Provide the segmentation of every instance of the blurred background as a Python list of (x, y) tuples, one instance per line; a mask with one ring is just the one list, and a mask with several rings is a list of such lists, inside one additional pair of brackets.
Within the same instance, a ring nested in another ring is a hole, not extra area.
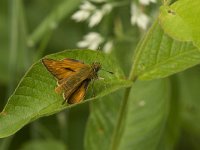
[[(40, 0), (1, 0), (0, 3), (0, 99), (0, 111), (4, 107), (9, 97), (13, 92), (23, 75), (32, 64), (44, 56), (48, 54), (54, 53), (68, 49), (87, 48), (95, 50), (101, 50), (107, 53), (111, 53), (117, 57), (126, 75), (128, 75), (131, 65), (133, 52), (138, 42), (150, 26), (157, 16), (161, 0), (89, 0)], [(51, 150), (64, 150), (67, 148), (71, 150), (83, 150), (84, 133), (89, 113), (89, 103), (84, 104), (48, 117), (42, 118), (26, 126), (14, 135), (0, 140), (0, 150), (28, 150), (33, 149), (42, 150), (46, 149)], [(185, 139), (184, 137), (183, 144)]]

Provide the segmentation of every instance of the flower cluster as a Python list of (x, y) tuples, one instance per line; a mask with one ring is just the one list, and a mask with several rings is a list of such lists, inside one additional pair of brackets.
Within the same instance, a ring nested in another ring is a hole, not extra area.
[[(120, 6), (120, 4), (118, 5), (113, 4), (115, 3), (106, 3), (106, 0), (90, 0), (85, 1), (80, 5), (79, 10), (72, 15), (72, 19), (78, 22), (88, 21), (88, 26), (91, 28), (99, 24), (104, 16), (109, 13), (111, 12), (114, 7)], [(143, 7), (148, 5), (151, 3), (156, 3), (156, 0), (138, 0), (138, 3), (131, 2), (131, 16), (130, 21), (132, 25), (136, 25), (140, 28), (144, 30), (146, 30), (148, 26), (150, 20), (149, 16), (144, 13)], [(77, 45), (80, 48), (87, 48), (95, 50), (99, 49), (99, 45), (104, 45), (103, 50), (108, 53), (111, 51), (113, 44), (112, 40), (106, 41), (105, 43), (106, 39), (102, 37), (99, 33), (95, 32), (90, 32), (83, 37), (83, 40), (78, 42)], [(97, 7), (95, 4), (97, 3), (101, 3), (101, 5)]]
[[(131, 6), (131, 24), (134, 25), (136, 24), (138, 27), (144, 30), (146, 30), (150, 20), (149, 16), (144, 13), (142, 9), (140, 9), (138, 4), (134, 3), (132, 3)], [(149, 5), (152, 1), (152, 3), (156, 3), (156, 0), (139, 0), (139, 4), (142, 5)]]
[(100, 23), (101, 19), (102, 21), (103, 16), (109, 13), (112, 9), (112, 5), (108, 4), (104, 4), (101, 8), (98, 8), (90, 2), (89, 1), (85, 1), (81, 6), (80, 4), (80, 10), (79, 10), (72, 15), (72, 19), (73, 19), (78, 22), (84, 21), (87, 20), (89, 21), (89, 27), (93, 27)]
[(84, 36), (83, 40), (78, 42), (77, 45), (78, 47), (82, 48), (86, 47), (93, 50), (97, 50), (100, 44), (104, 43), (103, 49), (106, 53), (109, 53), (111, 51), (113, 43), (112, 45), (112, 41), (109, 41), (105, 43), (105, 42), (105, 40), (99, 33), (95, 32), (92, 32), (88, 33), (88, 34)]
[(139, 0), (139, 3), (143, 5), (149, 5), (152, 1), (152, 3), (156, 3), (156, 0)]

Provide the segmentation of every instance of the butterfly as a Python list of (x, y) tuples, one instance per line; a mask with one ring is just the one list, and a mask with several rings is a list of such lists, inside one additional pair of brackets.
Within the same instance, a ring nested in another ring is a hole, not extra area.
[(91, 64), (86, 64), (81, 61), (69, 58), (67, 58), (60, 60), (56, 60), (47, 58), (43, 58), (45, 59), (42, 59), (42, 62), (48, 71), (56, 78), (57, 82), (57, 86), (55, 89), (56, 93), (61, 94), (63, 94), (64, 101), (63, 104), (66, 102), (69, 104), (73, 104), (81, 102), (84, 98), (86, 94), (88, 87), (89, 83), (93, 80), (99, 79), (98, 78), (98, 72), (101, 68), (101, 64), (99, 62), (95, 62)]

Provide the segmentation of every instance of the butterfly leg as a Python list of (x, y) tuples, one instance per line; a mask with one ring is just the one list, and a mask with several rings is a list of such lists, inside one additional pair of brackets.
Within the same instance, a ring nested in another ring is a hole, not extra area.
[(94, 90), (94, 80), (92, 80), (92, 94), (94, 98), (96, 96)]

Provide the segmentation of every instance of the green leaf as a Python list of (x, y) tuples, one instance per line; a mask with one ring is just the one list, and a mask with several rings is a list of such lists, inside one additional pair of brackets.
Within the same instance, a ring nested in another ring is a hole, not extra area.
[(181, 101), (179, 93), (179, 84), (177, 81), (177, 76), (175, 75), (170, 78), (171, 80), (170, 84), (171, 90), (170, 97), (171, 95), (170, 102), (170, 108), (169, 113), (164, 131), (161, 138), (159, 145), (157, 150), (171, 150), (175, 149), (180, 139), (181, 133), (181, 127), (180, 102)]
[(160, 150), (166, 150), (175, 149), (176, 147), (180, 147), (180, 149), (196, 149), (198, 150), (200, 147), (199, 143), (200, 135), (200, 126), (199, 128), (200, 120), (200, 103), (199, 99), (200, 95), (199, 90), (199, 86), (200, 78), (199, 80), (200, 71), (198, 66), (197, 66), (180, 73), (172, 77), (171, 91), (172, 91), (171, 97), (170, 112), (167, 123), (167, 126), (165, 130), (165, 134), (163, 136), (163, 140), (160, 144)]
[(200, 97), (199, 90), (199, 84), (200, 80), (199, 78), (200, 72), (199, 67), (193, 67), (172, 77), (172, 96), (171, 103), (170, 105), (172, 110), (171, 110), (168, 121), (167, 122), (167, 127), (165, 130), (165, 140), (164, 142), (159, 145), (161, 145), (160, 150), (165, 150), (174, 149), (178, 147), (178, 149), (188, 149), (199, 150), (200, 148), (199, 139), (200, 141), (200, 129), (199, 125), (200, 121), (200, 108), (199, 95)]
[(200, 5), (200, 1), (198, 0), (192, 0), (194, 1), (188, 0), (180, 0), (169, 6), (162, 6), (160, 9), (160, 13), (159, 18), (161, 25), (165, 32), (175, 39), (185, 41), (192, 41), (194, 44), (200, 48), (200, 22), (199, 17), (200, 11), (199, 7)]
[[(7, 104), (4, 109), (0, 114), (0, 126), (1, 124), (0, 133), (0, 137), (5, 137), (10, 135), (14, 133), (28, 123), (40, 117), (52, 114), (60, 111), (67, 108), (80, 104), (80, 103), (72, 105), (62, 105), (63, 100), (62, 96), (55, 93), (54, 89), (56, 86), (56, 81), (53, 76), (49, 73), (41, 62), (39, 61), (33, 65), (26, 74), (19, 84), (16, 90), (10, 98)], [(104, 78), (104, 80), (97, 80), (94, 85), (94, 89), (93, 90), (89, 88), (88, 96), (82, 103), (92, 99), (101, 97), (114, 91), (120, 88), (129, 86), (133, 83), (125, 79), (123, 73), (117, 64), (115, 59), (108, 55), (99, 52), (99, 53), (89, 50), (73, 50), (69, 51), (65, 51), (51, 55), (47, 56), (49, 58), (56, 59), (71, 58), (84, 61), (86, 63), (91, 63), (95, 61), (99, 61), (102, 65), (105, 70), (113, 71), (115, 74), (109, 74), (108, 72), (102, 71), (99, 72), (99, 76)], [(92, 97), (92, 91), (94, 91), (96, 95), (95, 97)]]
[(200, 139), (200, 125), (199, 127), (200, 121), (200, 102), (199, 100), (200, 94), (199, 90), (200, 86), (200, 79), (199, 77), (200, 73), (199, 66), (194, 68), (193, 68), (186, 71), (177, 75), (178, 77), (178, 82), (180, 87), (179, 90), (179, 94), (180, 104), (181, 110), (180, 110), (182, 121), (182, 125), (187, 132), (188, 132), (192, 135), (198, 135)]
[(118, 113), (120, 106), (121, 101), (123, 98), (123, 94), (124, 90), (120, 91), (118, 91), (112, 94), (99, 99), (98, 101), (95, 101), (91, 103), (91, 112), (88, 120), (88, 124), (86, 129), (85, 140), (85, 149), (88, 150), (109, 150), (110, 145), (112, 138), (112, 133), (113, 135), (115, 125), (116, 125)]
[(50, 139), (46, 140), (38, 140), (27, 142), (26, 145), (25, 143), (21, 149), (22, 150), (67, 150), (67, 149), (64, 143), (61, 142), (53, 139)]
[(175, 73), (182, 71), (199, 63), (200, 63), (200, 53), (198, 49), (190, 42), (179, 42), (170, 38), (169, 36), (165, 35), (163, 31), (159, 25), (156, 21), (145, 37), (144, 40), (139, 43), (138, 47), (134, 56), (134, 61), (131, 78), (138, 78), (142, 80), (147, 80), (166, 77)]
[[(120, 130), (116, 130), (117, 123), (119, 112), (119, 108), (123, 106), (119, 104), (123, 96), (118, 92), (111, 96), (113, 97), (108, 97), (101, 101), (92, 103), (92, 112), (89, 119), (88, 124), (86, 135), (85, 145), (85, 149), (90, 150), (102, 150), (100, 149), (109, 150), (143, 150), (145, 149), (152, 150), (156, 149), (167, 119), (169, 99), (169, 85), (168, 80), (161, 79), (163, 80), (143, 81), (137, 81), (131, 89), (126, 109), (122, 112), (124, 116), (120, 123), (122, 124)], [(114, 134), (115, 131), (118, 134)]]

